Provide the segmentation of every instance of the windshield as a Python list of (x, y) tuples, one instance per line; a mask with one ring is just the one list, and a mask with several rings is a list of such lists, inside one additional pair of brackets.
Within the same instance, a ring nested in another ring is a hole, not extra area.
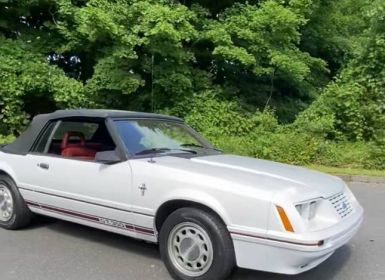
[(139, 120), (118, 120), (114, 121), (119, 134), (128, 152), (133, 155), (141, 155), (154, 153), (175, 152), (197, 153), (197, 150), (202, 149), (213, 149), (211, 145), (207, 142), (197, 133), (182, 123), (170, 121), (150, 119), (141, 119)]

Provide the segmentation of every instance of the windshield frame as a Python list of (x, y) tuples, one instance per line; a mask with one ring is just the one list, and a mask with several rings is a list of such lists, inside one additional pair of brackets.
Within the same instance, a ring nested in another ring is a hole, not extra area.
[[(116, 121), (132, 121), (145, 120), (161, 122), (174, 123), (182, 126), (199, 141), (203, 145), (205, 150), (210, 150), (218, 152), (221, 151), (216, 148), (198, 132), (188, 125), (182, 120), (175, 120), (163, 118), (130, 118), (124, 117), (122, 118), (111, 118), (110, 124), (113, 128), (113, 132), (119, 140), (119, 145), (126, 154), (128, 159), (143, 158), (150, 158), (154, 157), (167, 156), (172, 154), (170, 153), (151, 153), (139, 155), (136, 155), (129, 152), (115, 124)], [(197, 154), (187, 153), (182, 151), (178, 154), (187, 154), (190, 156), (200, 156)], [(172, 153), (174, 155), (178, 153)]]

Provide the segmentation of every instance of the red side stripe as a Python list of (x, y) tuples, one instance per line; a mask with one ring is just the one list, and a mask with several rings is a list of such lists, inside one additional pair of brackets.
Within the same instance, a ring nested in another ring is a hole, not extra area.
[(147, 228), (142, 227), (106, 218), (87, 214), (79, 212), (47, 205), (26, 200), (27, 205), (31, 207), (39, 208), (44, 210), (69, 216), (78, 218), (87, 221), (89, 221), (104, 225), (135, 232), (142, 234), (149, 235), (153, 235), (155, 234), (153, 229)]

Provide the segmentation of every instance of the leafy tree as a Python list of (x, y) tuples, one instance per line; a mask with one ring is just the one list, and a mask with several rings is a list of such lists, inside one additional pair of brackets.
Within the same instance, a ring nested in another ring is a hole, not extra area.
[[(375, 158), (382, 157), (385, 122), (384, 71), (385, 59), (384, 0), (225, 0), (221, 1), (193, 0), (0, 0), (0, 136), (19, 132), (33, 115), (61, 108), (88, 107), (103, 107), (147, 111), (169, 112), (185, 118), (189, 123), (203, 132), (215, 143), (229, 150), (242, 144), (240, 153), (302, 164), (316, 161), (319, 155), (324, 155), (326, 163), (347, 162), (355, 155), (344, 156), (335, 151), (356, 147), (361, 150), (355, 161), (359, 166), (380, 167), (385, 163)], [(12, 137), (0, 137), (0, 143)]]
[(16, 133), (21, 130), (31, 116), (41, 113), (51, 111), (56, 108), (79, 107), (87, 107), (91, 102), (87, 97), (81, 83), (66, 76), (65, 72), (49, 63), (49, 54), (59, 38), (47, 27), (52, 20), (55, 1), (14, 1), (2, 0), (0, 5), (0, 106), (2, 123), (0, 129), (2, 134)]
[(355, 0), (341, 0), (337, 1), (329, 0), (312, 0), (311, 11), (308, 17), (308, 21), (301, 31), (301, 49), (310, 53), (312, 56), (321, 58), (328, 63), (329, 73), (329, 78), (335, 76), (348, 61), (353, 58), (361, 46), (363, 32), (368, 26), (368, 22), (363, 15), (365, 11), (370, 5), (372, 1), (360, 0), (359, 3)]
[(385, 82), (385, 71), (383, 66), (385, 65), (385, 18), (383, 14), (385, 7), (384, 1), (375, 1), (373, 7), (368, 8), (363, 15), (370, 24), (364, 33), (361, 46), (354, 57), (348, 62), (337, 79), (328, 86), (318, 100), (311, 105), (309, 109), (299, 116), (297, 120), (297, 126), (301, 128), (310, 129), (311, 123), (318, 123), (316, 133), (323, 132), (329, 137), (346, 138), (350, 140), (377, 140), (384, 139), (385, 121), (385, 96), (384, 92)]
[[(216, 76), (216, 82), (229, 88), (228, 92), (235, 92), (240, 99), (246, 104), (253, 104), (261, 109), (280, 100), (286, 101), (290, 99), (309, 100), (316, 94), (317, 80), (318, 73), (326, 71), (323, 60), (312, 57), (307, 53), (300, 50), (299, 45), (301, 36), (300, 30), (307, 22), (304, 11), (309, 1), (270, 1), (263, 1), (257, 5), (247, 4), (235, 4), (220, 15), (218, 20), (207, 22), (203, 36), (213, 44), (214, 72)], [(285, 120), (285, 116), (280, 115)]]
[(44, 57), (30, 50), (30, 46), (19, 40), (12, 40), (6, 39), (0, 35), (0, 106), (2, 123), (1, 132), (4, 134), (17, 131), (23, 127), (30, 116), (39, 113), (50, 111), (54, 108), (81, 107), (85, 105), (87, 99), (83, 91), (82, 84), (65, 76), (64, 72), (56, 67), (49, 65)]
[(139, 109), (152, 110), (151, 94), (155, 95), (156, 108), (163, 106), (171, 99), (176, 99), (187, 91), (192, 93), (194, 77), (197, 71), (190, 65), (194, 57), (188, 46), (198, 35), (192, 23), (197, 20), (196, 15), (185, 6), (164, 1), (114, 1), (92, 0), (83, 5), (75, 5), (68, 1), (59, 1), (58, 18), (58, 29), (67, 42), (60, 51), (73, 53), (84, 52), (86, 57), (92, 57), (94, 64), (93, 72), (85, 81), (86, 90), (94, 94), (94, 98), (102, 104), (122, 108), (126, 108), (138, 103), (135, 98), (139, 98)]

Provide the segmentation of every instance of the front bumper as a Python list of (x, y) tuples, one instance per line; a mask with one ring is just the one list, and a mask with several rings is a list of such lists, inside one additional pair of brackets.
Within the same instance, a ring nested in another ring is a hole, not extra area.
[[(298, 274), (311, 269), (317, 266), (329, 257), (339, 248), (348, 242), (355, 234), (358, 230), (363, 220), (363, 211), (360, 206), (350, 217), (329, 229), (324, 231), (318, 232), (314, 241), (305, 240), (287, 240), (277, 239), (271, 236), (261, 236), (249, 232), (247, 233), (234, 229), (230, 229), (233, 240), (238, 267), (269, 272), (285, 274)], [(317, 244), (320, 240), (324, 241), (322, 245)]]

